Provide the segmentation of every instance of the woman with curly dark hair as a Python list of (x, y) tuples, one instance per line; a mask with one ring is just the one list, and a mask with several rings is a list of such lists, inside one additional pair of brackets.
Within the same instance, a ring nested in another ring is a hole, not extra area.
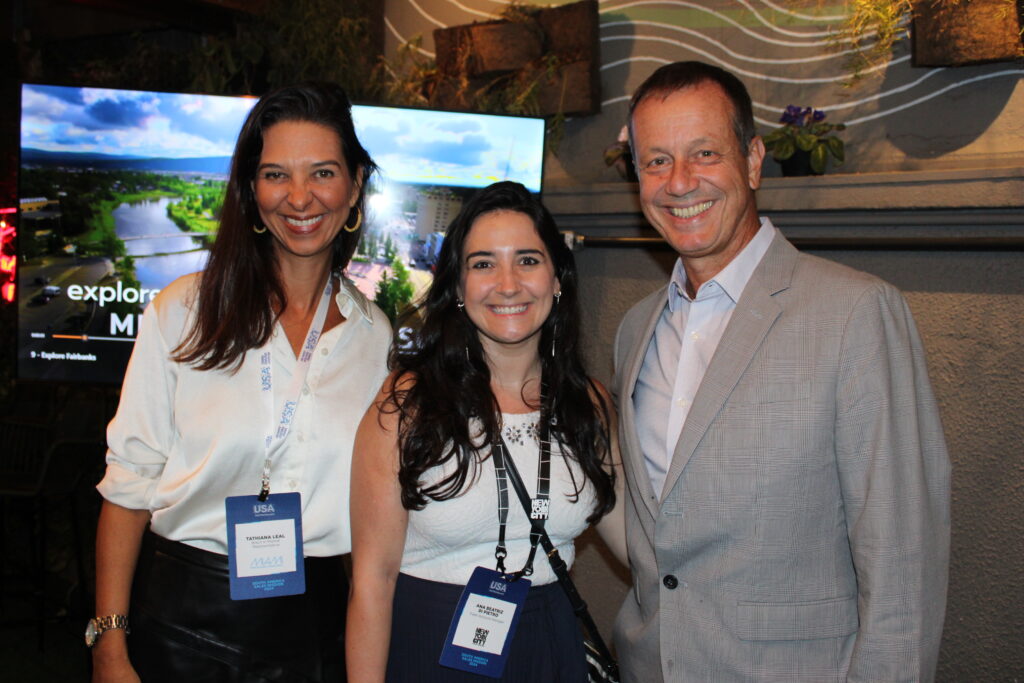
[(349, 101), (339, 85), (314, 83), (286, 87), (265, 95), (250, 112), (236, 145), (217, 237), (206, 270), (173, 281), (147, 308), (108, 436), (107, 473), (98, 488), (104, 499), (97, 535), (96, 615), (85, 636), (93, 649), (94, 681), (345, 681), (344, 622), (347, 589), (342, 556), (349, 552), (348, 498), (351, 450), (358, 424), (385, 377), (391, 329), (387, 318), (342, 274), (359, 240), (366, 190), (375, 165), (355, 135)]
[[(532, 516), (540, 521), (562, 556), (572, 563), (574, 538), (594, 522), (621, 559), (625, 556), (621, 517), (616, 515), (617, 457), (613, 439), (613, 408), (604, 387), (586, 375), (580, 356), (577, 276), (573, 257), (546, 209), (520, 184), (502, 181), (477, 193), (454, 220), (444, 240), (433, 284), (417, 312), (422, 325), (410, 343), (392, 349), (391, 375), (360, 425), (353, 457), (353, 577), (347, 655), (350, 678), (362, 681), (476, 681), (478, 676), (446, 665), (464, 655), (459, 634), (445, 640), (461, 597), (482, 579), (510, 593), (525, 589), (524, 602), (501, 617), (495, 633), (511, 626), (507, 642), (483, 644), (492, 629), (476, 629), (477, 646), (504, 651), (502, 681), (579, 681), (585, 678), (582, 640), (571, 608), (543, 552), (534, 558), (538, 540), (506, 474), (513, 463), (532, 499)], [(518, 624), (502, 621), (512, 612)]]

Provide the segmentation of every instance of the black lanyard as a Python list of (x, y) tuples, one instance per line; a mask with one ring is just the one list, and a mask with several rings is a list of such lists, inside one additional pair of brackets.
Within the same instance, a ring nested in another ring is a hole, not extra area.
[(508, 477), (505, 462), (506, 453), (511, 460), (511, 454), (502, 436), (499, 434), (498, 443), (492, 444), (492, 456), (494, 460), (498, 498), (499, 534), (498, 543), (495, 550), (496, 570), (512, 580), (532, 575), (535, 555), (550, 509), (549, 491), (550, 487), (550, 444), (549, 425), (544, 410), (540, 415), (539, 435), (540, 449), (537, 480), (537, 495), (531, 499), (530, 519), (537, 521), (531, 527), (530, 540), (531, 546), (528, 558), (523, 568), (518, 572), (507, 574), (503, 560), (507, 557), (505, 537), (509, 501), (508, 492)]

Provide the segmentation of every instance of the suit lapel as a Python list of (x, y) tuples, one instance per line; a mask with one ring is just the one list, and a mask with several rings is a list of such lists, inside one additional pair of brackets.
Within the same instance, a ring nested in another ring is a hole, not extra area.
[(624, 463), (630, 470), (630, 475), (652, 519), (656, 518), (658, 505), (644, 460), (638, 434), (633, 395), (648, 347), (652, 339), (656, 325), (667, 302), (667, 286), (651, 308), (642, 333), (627, 358), (623, 373), (624, 381), (622, 387), (620, 404), (621, 412), (620, 420), (623, 428), (620, 432), (625, 442), (620, 445)]
[(776, 235), (768, 250), (747, 284), (724, 332), (695, 396), (693, 405), (687, 416), (666, 477), (664, 497), (668, 497), (713, 421), (723, 407), (781, 312), (781, 307), (772, 297), (789, 286), (798, 251), (780, 234)]

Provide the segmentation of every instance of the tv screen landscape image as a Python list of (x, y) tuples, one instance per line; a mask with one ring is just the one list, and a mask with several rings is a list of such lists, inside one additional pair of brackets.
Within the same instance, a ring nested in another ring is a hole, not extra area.
[[(18, 301), (18, 374), (20, 379), (120, 383), (143, 312), (157, 292), (179, 276), (203, 269), (214, 236), (235, 140), (255, 98), (25, 84), (22, 88)], [(346, 275), (391, 315), (427, 288), (446, 227), (472, 191), (500, 180), (515, 180), (540, 193), (544, 151), (543, 119), (357, 105), (352, 108), (358, 136), (382, 170), (368, 191), (368, 208), (362, 241)]]

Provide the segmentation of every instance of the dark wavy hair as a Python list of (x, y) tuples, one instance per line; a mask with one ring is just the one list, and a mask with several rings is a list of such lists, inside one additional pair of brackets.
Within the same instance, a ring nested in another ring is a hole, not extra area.
[[(174, 351), (172, 357), (175, 361), (194, 364), (200, 370), (238, 368), (247, 350), (262, 346), (271, 335), (278, 315), (288, 304), (279, 275), (271, 232), (256, 234), (252, 228), (261, 224), (253, 186), (263, 148), (263, 134), (275, 124), (285, 121), (312, 122), (329, 128), (337, 133), (348, 172), (360, 185), (360, 195), (354, 208), (364, 215), (364, 202), (370, 178), (377, 167), (356, 136), (349, 98), (337, 84), (309, 82), (280, 88), (262, 97), (246, 118), (235, 147), (217, 237), (211, 249), (208, 263), (200, 281), (195, 321), (186, 338)], [(353, 232), (340, 230), (333, 244), (332, 268), (345, 268), (361, 237), (361, 229)]]
[[(397, 379), (387, 395), (383, 410), (398, 412), (401, 497), (405, 509), (421, 509), (431, 500), (445, 500), (456, 496), (476, 479), (478, 462), (490, 456), (490, 448), (478, 446), (497, 442), (501, 427), (500, 409), (490, 386), (491, 376), (475, 325), (457, 305), (467, 236), (478, 218), (493, 211), (515, 211), (530, 217), (552, 260), (562, 294), (542, 326), (539, 340), (544, 406), (536, 406), (551, 423), (551, 439), (559, 443), (563, 456), (577, 460), (587, 481), (575, 483), (577, 497), (588, 481), (594, 488), (597, 503), (587, 521), (594, 522), (615, 506), (614, 477), (610, 465), (609, 413), (604, 398), (586, 374), (580, 354), (577, 273), (574, 258), (546, 208), (519, 183), (505, 181), (494, 184), (476, 193), (452, 222), (443, 242), (432, 286), (421, 303), (407, 317), (416, 316), (422, 323), (412, 340), (393, 346), (389, 363)], [(454, 460), (457, 466), (450, 475), (426, 487), (420, 481), (427, 470)], [(471, 434), (470, 421), (475, 418), (482, 426), (482, 434)]]
[[(732, 104), (733, 111), (731, 125), (743, 155), (748, 153), (750, 144), (756, 135), (751, 99), (745, 86), (735, 75), (719, 67), (699, 61), (682, 61), (664, 65), (652, 73), (635, 91), (630, 101), (628, 113), (630, 140), (631, 148), (633, 144), (632, 125), (634, 112), (639, 104), (650, 97), (660, 97), (664, 99), (678, 91), (706, 83), (713, 83), (720, 87)], [(637, 159), (635, 148), (633, 148), (633, 158)]]

